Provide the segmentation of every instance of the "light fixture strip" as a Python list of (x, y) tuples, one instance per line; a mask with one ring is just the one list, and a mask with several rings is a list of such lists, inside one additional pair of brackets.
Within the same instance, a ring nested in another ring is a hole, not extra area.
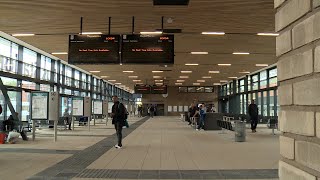
[(207, 35), (225, 35), (225, 32), (203, 32), (200, 34)]
[(12, 34), (12, 36), (17, 37), (31, 36), (35, 36), (35, 34), (29, 33), (15, 33), (17, 34)]
[(233, 55), (249, 55), (251, 53), (247, 52), (233, 52)]
[(279, 33), (257, 33), (257, 35), (262, 36), (279, 36)]

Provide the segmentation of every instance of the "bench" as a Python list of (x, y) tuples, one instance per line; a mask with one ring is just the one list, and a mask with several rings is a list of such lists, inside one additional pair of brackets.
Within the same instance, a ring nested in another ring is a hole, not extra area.
[(223, 129), (228, 129), (226, 130), (234, 131), (234, 129), (231, 122), (229, 121), (218, 120), (217, 123), (217, 125)]

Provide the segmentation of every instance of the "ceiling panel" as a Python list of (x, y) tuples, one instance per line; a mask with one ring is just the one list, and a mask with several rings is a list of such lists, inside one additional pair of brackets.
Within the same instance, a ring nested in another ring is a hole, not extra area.
[[(116, 34), (132, 33), (132, 16), (135, 16), (135, 32), (150, 31), (161, 28), (161, 17), (164, 16), (164, 28), (177, 28), (182, 29), (182, 34), (175, 34), (175, 65), (166, 68), (154, 65), (100, 65), (78, 66), (86, 70), (100, 70), (99, 75), (109, 75), (111, 79), (115, 79), (132, 88), (134, 84), (127, 74), (122, 73), (123, 70), (133, 70), (135, 75), (145, 82), (152, 82), (152, 70), (169, 69), (170, 72), (161, 73), (170, 85), (174, 84), (181, 74), (180, 70), (192, 70), (190, 77), (184, 84), (189, 85), (207, 75), (209, 70), (220, 70), (221, 74), (213, 74), (212, 79), (208, 79), (203, 85), (210, 85), (214, 82), (227, 79), (232, 76), (244, 76), (239, 71), (254, 71), (260, 69), (254, 64), (272, 64), (276, 62), (275, 55), (275, 37), (264, 37), (256, 36), (255, 33), (262, 32), (274, 32), (274, 15), (273, 0), (190, 0), (189, 6), (153, 6), (153, 0), (54, 0), (14, 0), (0, 0), (0, 30), (10, 34), (15, 33), (31, 33), (40, 34), (33, 37), (21, 37), (20, 39), (47, 52), (68, 52), (68, 34), (80, 33), (80, 17), (84, 17), (83, 31), (91, 31), (108, 32), (108, 17), (112, 17), (111, 33)], [(230, 34), (223, 36), (216, 36), (200, 35), (204, 31), (222, 31)], [(253, 53), (247, 56), (231, 55), (236, 51), (243, 51)], [(191, 55), (190, 51), (208, 51), (209, 55)], [(217, 63), (231, 63), (232, 67), (218, 67)], [(186, 67), (184, 63), (198, 63), (201, 65), (194, 67)], [(61, 59), (67, 61), (67, 55), (58, 55)]]

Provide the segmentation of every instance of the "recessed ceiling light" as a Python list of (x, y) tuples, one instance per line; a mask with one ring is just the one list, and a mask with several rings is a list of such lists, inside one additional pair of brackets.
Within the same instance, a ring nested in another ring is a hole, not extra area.
[(200, 82), (204, 83), (206, 81), (204, 80), (197, 80), (197, 82)]
[(237, 79), (237, 77), (229, 77), (227, 78), (233, 79)]
[(250, 74), (250, 72), (248, 71), (242, 71), (244, 72), (240, 72), (238, 73), (245, 74)]
[(99, 76), (102, 78), (109, 78), (111, 76)]
[(200, 85), (200, 83), (193, 83), (193, 85)]
[(114, 83), (117, 85), (121, 85), (123, 83)]
[(218, 66), (231, 66), (231, 64), (218, 64)]
[(221, 83), (213, 83), (213, 85), (221, 85)]
[(141, 82), (141, 80), (133, 80), (133, 82)]
[(163, 82), (163, 80), (153, 80), (156, 82)]
[(121, 62), (120, 65), (123, 65)]
[(161, 78), (161, 76), (153, 76), (153, 78)]
[(133, 78), (134, 79), (139, 77), (137, 76), (128, 76), (129, 78)]
[(175, 85), (182, 85), (182, 83), (175, 83)]
[(191, 52), (191, 54), (196, 55), (204, 55), (209, 53), (207, 52)]
[(30, 36), (35, 36), (35, 34), (27, 33), (19, 33), (15, 34), (13, 34), (11, 35), (17, 37)]
[(135, 71), (123, 71), (123, 73), (133, 73)]
[(225, 33), (223, 32), (203, 32), (200, 34), (207, 35), (225, 35)]
[(83, 32), (78, 34), (87, 35), (99, 35), (103, 33), (101, 32)]
[(192, 73), (192, 71), (181, 71), (181, 73)]
[(190, 63), (188, 63), (184, 65), (188, 66), (198, 66), (200, 64)]
[(162, 34), (164, 32), (160, 31), (156, 31), (152, 32), (140, 32), (140, 34)]
[(277, 33), (259, 33), (256, 35), (263, 36), (279, 36), (279, 34)]
[(209, 71), (209, 73), (213, 74), (214, 73), (220, 73), (220, 71)]
[(209, 76), (204, 76), (201, 78), (207, 79), (211, 79), (213, 77)]
[(185, 82), (185, 80), (177, 80), (177, 82), (181, 82), (179, 83), (184, 82)]
[(249, 55), (251, 53), (247, 52), (234, 52), (231, 54), (238, 55)]
[(164, 71), (152, 71), (152, 73), (162, 73)]
[(138, 85), (142, 85), (144, 83), (135, 83)]
[(100, 73), (102, 71), (88, 71), (91, 73)]
[(269, 65), (267, 64), (256, 64), (257, 67), (267, 67)]
[(157, 85), (163, 85), (163, 83), (154, 83)]
[(181, 79), (185, 79), (189, 78), (189, 76), (180, 76)]
[(225, 83), (229, 81), (226, 80), (220, 80), (221, 83)]
[(53, 52), (50, 54), (57, 55), (67, 55), (69, 53), (65, 52)]
[(106, 81), (112, 82), (116, 82), (116, 80), (108, 80)]

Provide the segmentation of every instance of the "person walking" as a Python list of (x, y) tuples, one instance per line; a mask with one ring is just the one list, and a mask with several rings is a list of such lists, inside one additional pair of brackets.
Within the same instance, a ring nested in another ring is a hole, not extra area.
[(254, 100), (252, 100), (251, 103), (248, 108), (248, 112), (251, 120), (251, 129), (254, 134), (256, 132), (256, 128), (258, 123), (258, 109), (257, 105), (256, 105)]
[(63, 116), (65, 119), (65, 124), (69, 125), (68, 126), (68, 129), (71, 130), (71, 121), (72, 123), (70, 115), (68, 111), (68, 108), (66, 108), (64, 113)]
[(114, 103), (114, 104), (112, 107), (112, 124), (114, 124), (117, 136), (118, 142), (115, 146), (115, 148), (119, 149), (122, 148), (122, 129), (125, 124), (125, 108), (123, 104), (119, 102), (118, 98), (117, 96), (113, 96), (112, 99)]
[(154, 106), (151, 106), (149, 110), (150, 112), (150, 117), (153, 118), (155, 109)]
[(197, 114), (196, 113), (198, 110), (197, 105), (196, 107), (194, 103), (192, 103), (189, 109), (189, 122), (188, 120), (189, 124), (187, 125), (191, 125), (193, 122), (192, 118), (193, 120), (195, 118)]

